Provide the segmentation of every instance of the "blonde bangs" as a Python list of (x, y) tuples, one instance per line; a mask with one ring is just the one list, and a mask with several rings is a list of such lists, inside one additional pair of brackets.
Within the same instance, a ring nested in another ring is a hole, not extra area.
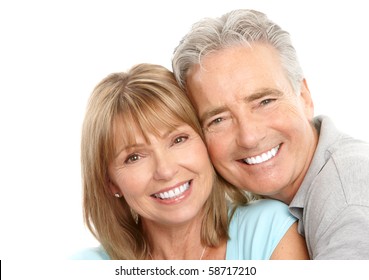
[[(148, 143), (150, 143), (148, 135), (153, 134), (156, 136), (160, 136), (161, 129), (175, 130), (179, 125), (188, 124), (197, 132), (199, 131), (199, 126), (195, 121), (195, 124), (188, 111), (184, 112), (180, 102), (173, 102), (173, 100), (165, 94), (158, 92), (152, 93), (156, 88), (151, 89), (132, 92), (132, 94), (126, 94), (121, 101), (119, 110), (120, 112), (115, 120), (113, 129), (115, 136), (121, 136), (120, 140), (124, 140), (124, 145), (129, 146), (137, 144), (136, 138), (137, 136), (137, 132), (141, 134)], [(117, 143), (111, 143), (117, 148)], [(116, 139), (116, 137), (112, 137), (112, 139)]]

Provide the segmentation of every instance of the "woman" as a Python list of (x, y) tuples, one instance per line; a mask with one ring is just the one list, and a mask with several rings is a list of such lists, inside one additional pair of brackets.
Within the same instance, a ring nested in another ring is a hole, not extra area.
[(172, 73), (163, 67), (157, 65), (141, 64), (132, 68), (129, 72), (112, 74), (98, 84), (91, 96), (83, 125), (82, 140), (82, 171), (84, 190), (84, 217), (88, 227), (101, 244), (99, 248), (85, 250), (73, 258), (82, 259), (270, 259), (307, 259), (307, 253), (304, 240), (297, 232), (295, 219), (288, 213), (287, 206), (277, 201), (263, 200), (247, 203), (251, 198), (225, 182), (216, 174), (209, 159), (200, 126), (193, 108), (186, 96), (179, 88)]

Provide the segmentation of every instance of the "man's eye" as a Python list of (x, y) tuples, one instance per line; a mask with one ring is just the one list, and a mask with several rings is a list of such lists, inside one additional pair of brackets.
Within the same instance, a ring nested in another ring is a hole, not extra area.
[(218, 124), (223, 121), (223, 118), (219, 117), (211, 121), (209, 125), (211, 125), (216, 124), (214, 125)]
[(264, 106), (269, 104), (273, 102), (274, 101), (276, 100), (274, 99), (269, 98), (271, 99), (266, 99), (261, 101), (260, 104)]

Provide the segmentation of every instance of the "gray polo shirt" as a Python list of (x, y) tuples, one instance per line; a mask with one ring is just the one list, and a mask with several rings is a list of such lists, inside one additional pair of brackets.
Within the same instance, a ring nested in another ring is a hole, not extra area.
[(339, 132), (329, 118), (325, 116), (319, 116), (314, 119), (315, 125), (319, 133), (319, 141), (311, 164), (302, 184), (290, 205), (290, 212), (299, 219), (299, 232), (305, 236), (311, 259), (364, 259), (369, 260), (369, 144), (358, 140)]

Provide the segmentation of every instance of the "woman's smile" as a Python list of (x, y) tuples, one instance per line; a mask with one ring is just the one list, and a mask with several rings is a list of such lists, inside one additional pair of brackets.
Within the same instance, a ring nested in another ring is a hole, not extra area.
[(169, 190), (156, 193), (152, 195), (153, 197), (163, 199), (161, 200), (171, 199), (175, 198), (181, 195), (188, 189), (189, 189), (190, 183), (190, 181), (189, 181), (185, 183), (180, 185), (180, 186), (170, 188)]
[(170, 203), (177, 202), (181, 201), (190, 194), (190, 189), (192, 180), (184, 183), (178, 186), (172, 187), (168, 189), (167, 190), (152, 194), (151, 197), (152, 197), (159, 200), (160, 202), (165, 203)]

